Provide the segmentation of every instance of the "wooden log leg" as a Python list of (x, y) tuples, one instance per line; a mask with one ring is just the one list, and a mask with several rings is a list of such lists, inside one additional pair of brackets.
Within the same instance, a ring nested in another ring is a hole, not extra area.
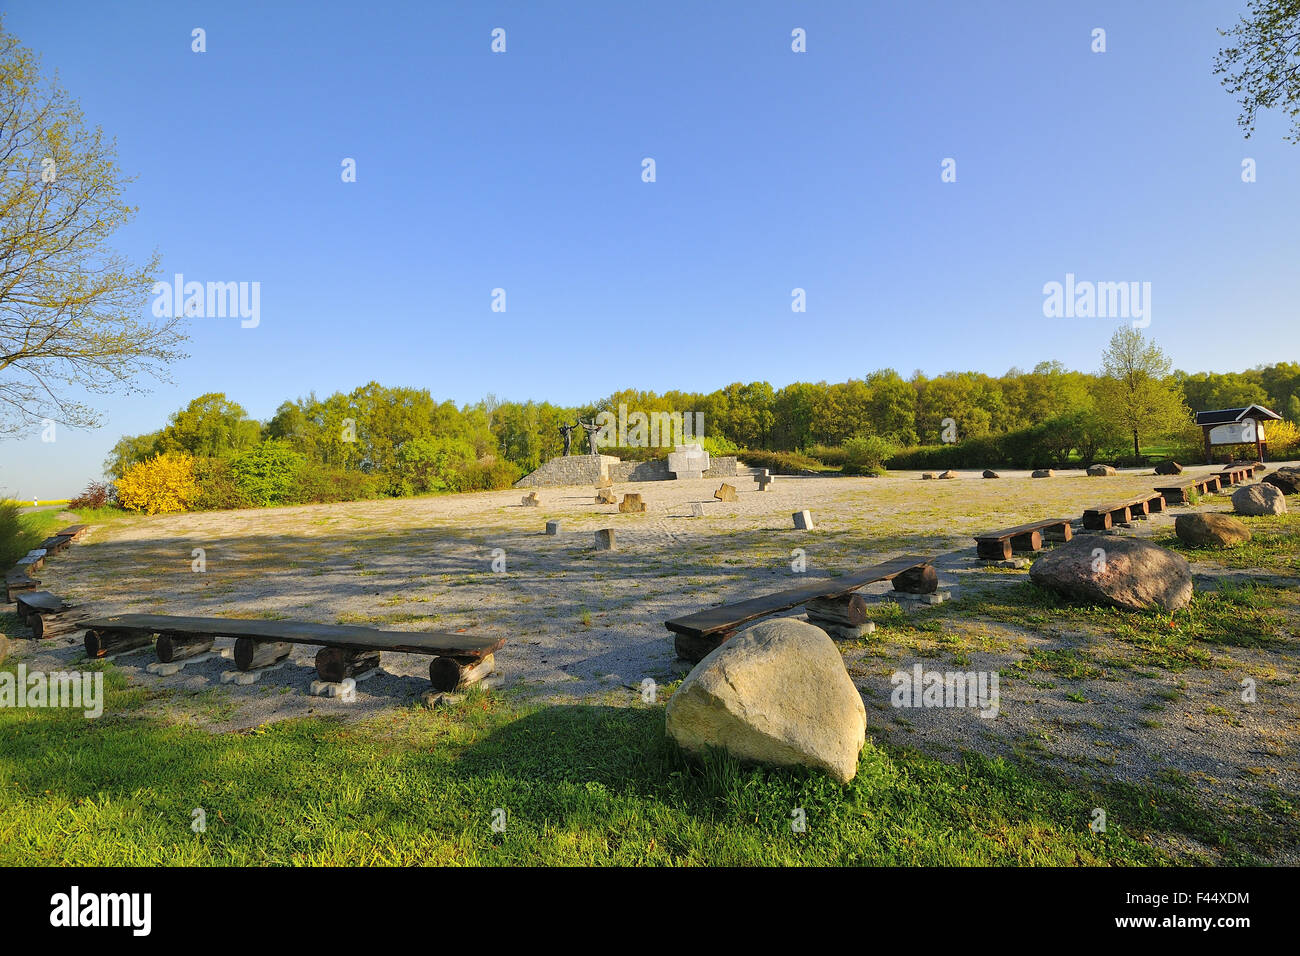
[(912, 568), (894, 577), (892, 581), (893, 590), (905, 593), (924, 594), (934, 593), (938, 588), (938, 577), (933, 565), (925, 564), (918, 567)]
[(362, 649), (358, 650), (335, 647), (324, 647), (316, 654), (315, 665), (320, 680), (337, 683), (349, 677), (354, 677), (378, 668), (380, 664), (380, 651)]
[(81, 621), (86, 617), (81, 611), (65, 611), (54, 613), (31, 613), (28, 618), (28, 625), (33, 633), (33, 639), (39, 640), (74, 632), (81, 629)]
[(839, 628), (861, 628), (867, 621), (867, 603), (860, 594), (852, 593), (841, 597), (827, 598), (814, 598), (804, 604), (809, 621), (817, 626), (830, 625)]
[(1012, 556), (1012, 550), (1010, 542), (1005, 539), (977, 541), (977, 557), (986, 560), (1009, 560)]
[(172, 663), (173, 661), (187, 659), (208, 652), (214, 646), (214, 638), (210, 636), (203, 636), (172, 634), (160, 634), (156, 644), (157, 659), (162, 663)]
[(430, 679), (435, 691), (451, 691), (474, 684), (492, 672), (494, 664), (494, 654), (488, 654), (481, 659), (444, 656), (434, 658), (430, 664)]
[(1013, 551), (1020, 552), (1036, 552), (1042, 549), (1042, 536), (1040, 531), (1036, 529), (1026, 534), (1014, 536), (1010, 541)]
[(147, 646), (152, 643), (153, 635), (147, 632), (120, 631), (108, 630), (103, 631), (88, 629), (85, 634), (84, 640), (86, 656), (93, 659), (102, 658), (110, 654), (116, 654)]
[(241, 671), (247, 671), (271, 665), (288, 657), (292, 649), (292, 644), (288, 642), (264, 641), (246, 637), (241, 637), (236, 640), (234, 658), (237, 668)]
[(1094, 513), (1090, 512), (1083, 516), (1084, 529), (1097, 531), (1110, 529), (1112, 525), (1112, 516), (1110, 512), (1102, 513)]
[(731, 637), (735, 631), (725, 631), (698, 636), (682, 634), (675, 634), (675, 649), (678, 657), (691, 663), (697, 663)]
[(1161, 496), (1152, 499), (1148, 502), (1150, 513), (1162, 513), (1165, 509), (1165, 500), (1162, 494)]

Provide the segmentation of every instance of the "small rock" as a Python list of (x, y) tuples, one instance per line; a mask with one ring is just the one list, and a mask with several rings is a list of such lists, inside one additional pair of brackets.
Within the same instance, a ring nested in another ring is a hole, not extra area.
[(646, 511), (646, 505), (639, 493), (627, 493), (619, 504), (618, 509), (620, 513), (641, 513)]
[(1183, 471), (1183, 467), (1178, 462), (1171, 460), (1161, 462), (1156, 465), (1154, 470), (1157, 475), (1175, 475), (1179, 474)]
[(562, 522), (558, 520), (553, 520), (546, 523), (545, 533), (548, 535), (558, 535), (562, 528)]
[(615, 533), (614, 529), (600, 529), (595, 532), (595, 547), (599, 550), (616, 550)]
[(810, 510), (803, 510), (792, 515), (795, 528), (801, 530), (815, 530)]
[(719, 501), (730, 502), (735, 502), (737, 498), (736, 488), (724, 482), (715, 492), (713, 497)]
[(537, 495), (537, 492), (531, 492), (522, 498), (522, 506), (535, 507), (540, 506), (540, 502)]
[(925, 472), (921, 475), (922, 480), (933, 480), (938, 478), (938, 474), (935, 472)]
[(1192, 513), (1178, 516), (1175, 522), (1175, 531), (1179, 539), (1188, 544), (1198, 547), (1232, 547), (1248, 542), (1251, 538), (1251, 533), (1244, 523), (1230, 516), (1210, 513)]
[(1087, 472), (1087, 476), (1114, 476), (1118, 473), (1114, 467), (1100, 463), (1094, 464), (1088, 467)]
[(1000, 476), (996, 471), (990, 470), (985, 470), (982, 475), (983, 478), (988, 479), (993, 479), (1000, 478)]
[(938, 479), (955, 479), (958, 477), (956, 472), (951, 470), (946, 470), (938, 475)]
[(601, 488), (595, 497), (596, 504), (616, 504), (618, 501), (617, 495), (611, 489), (605, 488)]
[(1039, 469), (1033, 471), (1031, 474), (1031, 478), (1049, 478), (1054, 477), (1054, 471), (1051, 469)]

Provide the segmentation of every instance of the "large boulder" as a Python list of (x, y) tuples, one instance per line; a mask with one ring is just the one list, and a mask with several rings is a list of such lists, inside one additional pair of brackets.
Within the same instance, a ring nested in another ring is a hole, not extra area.
[(1236, 513), (1246, 515), (1274, 515), (1287, 513), (1287, 507), (1284, 493), (1276, 485), (1265, 483), (1239, 486), (1232, 494), (1233, 509)]
[(1108, 465), (1098, 463), (1092, 465), (1087, 468), (1087, 476), (1113, 476), (1117, 474), (1117, 470), (1113, 467)]
[(1039, 469), (1032, 471), (1031, 478), (1049, 478), (1054, 476), (1054, 471), (1051, 469)]
[(938, 479), (956, 479), (958, 476), (956, 472), (952, 470), (946, 470), (938, 475)]
[(1210, 513), (1190, 513), (1177, 516), (1175, 523), (1175, 531), (1180, 540), (1195, 547), (1231, 547), (1250, 541), (1251, 533), (1244, 523), (1230, 516)]
[(986, 479), (994, 479), (1000, 477), (998, 473), (990, 469), (986, 469), (981, 476)]
[(667, 706), (667, 732), (686, 752), (699, 753), (710, 747), (722, 748), (740, 759), (782, 766), (806, 766), (821, 769), (843, 784), (855, 776), (859, 754), (865, 742), (866, 716), (862, 698), (849, 676), (837, 647), (823, 630), (805, 622), (784, 618), (762, 622), (743, 630), (702, 659), (673, 694)]
[(1182, 556), (1141, 539), (1113, 536), (1081, 535), (1038, 558), (1030, 568), (1031, 579), (1040, 586), (1068, 597), (1134, 610), (1161, 609), (1172, 610), (1186, 606), (1193, 592), (1190, 564)]
[(1183, 471), (1183, 467), (1178, 462), (1171, 460), (1159, 462), (1155, 467), (1154, 470), (1157, 475), (1175, 475), (1179, 474)]
[(1277, 487), (1285, 494), (1300, 494), (1300, 469), (1292, 467), (1280, 468), (1264, 477), (1263, 481)]

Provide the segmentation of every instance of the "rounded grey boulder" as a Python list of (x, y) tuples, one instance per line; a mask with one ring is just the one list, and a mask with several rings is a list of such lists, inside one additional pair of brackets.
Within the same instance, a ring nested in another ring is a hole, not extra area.
[(807, 766), (822, 770), (843, 784), (855, 776), (859, 754), (865, 742), (866, 718), (862, 698), (848, 673), (838, 648), (822, 629), (798, 620), (781, 618), (765, 621), (745, 629), (704, 657), (674, 692), (666, 708), (668, 734), (687, 752), (698, 753), (712, 747), (721, 748), (741, 759), (782, 766)]
[(1270, 483), (1260, 483), (1238, 487), (1231, 496), (1235, 513), (1252, 516), (1286, 514), (1287, 510), (1285, 496), (1281, 489)]
[(1173, 610), (1186, 606), (1193, 594), (1190, 564), (1182, 556), (1141, 539), (1084, 534), (1038, 558), (1030, 568), (1031, 580), (1040, 586), (1067, 597), (1132, 610), (1164, 609)]

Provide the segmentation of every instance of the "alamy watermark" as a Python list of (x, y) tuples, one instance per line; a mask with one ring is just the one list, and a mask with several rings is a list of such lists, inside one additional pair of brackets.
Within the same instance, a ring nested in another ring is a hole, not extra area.
[(156, 282), (151, 289), (154, 299), (152, 306), (153, 315), (160, 318), (165, 317), (215, 318), (240, 317), (242, 328), (256, 328), (260, 323), (260, 282), (186, 282), (182, 274), (176, 273), (172, 283)]
[(1151, 282), (1105, 282), (1077, 281), (1074, 273), (1067, 273), (1064, 283), (1053, 281), (1045, 283), (1042, 290), (1044, 296), (1043, 313), (1046, 318), (1109, 318), (1132, 319), (1133, 328), (1147, 328), (1151, 321)]
[(980, 718), (995, 719), (999, 711), (999, 675), (995, 672), (945, 672), (924, 670), (919, 662), (910, 671), (897, 671), (891, 677), (891, 683), (895, 685), (891, 697), (891, 704), (897, 708), (939, 708), (978, 708)]
[(54, 672), (49, 674), (39, 671), (28, 672), (25, 664), (19, 663), (15, 673), (0, 671), (0, 708), (60, 708), (83, 709), (85, 717), (93, 719), (103, 715), (103, 672)]
[(704, 437), (704, 414), (700, 412), (629, 412), (626, 403), (619, 403), (617, 418), (612, 411), (602, 411), (596, 416), (595, 423), (599, 428), (595, 437), (597, 447), (672, 447), (690, 444)]

